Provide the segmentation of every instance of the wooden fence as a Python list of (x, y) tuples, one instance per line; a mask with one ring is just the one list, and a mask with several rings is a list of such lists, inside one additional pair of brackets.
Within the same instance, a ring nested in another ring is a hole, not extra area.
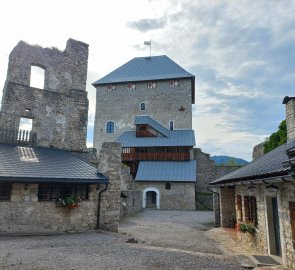
[(16, 144), (31, 145), (35, 145), (36, 143), (37, 133), (32, 131), (24, 130), (19, 129), (19, 130), (10, 129), (6, 128), (1, 128), (0, 126), (0, 142), (3, 143)]

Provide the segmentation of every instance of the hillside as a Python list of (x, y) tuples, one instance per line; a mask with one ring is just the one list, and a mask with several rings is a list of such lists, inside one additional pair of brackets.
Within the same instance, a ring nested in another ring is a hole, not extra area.
[(238, 158), (227, 156), (213, 156), (212, 155), (211, 160), (215, 161), (215, 164), (218, 165), (233, 165), (235, 164), (241, 166), (245, 165), (245, 164), (249, 163), (248, 161)]

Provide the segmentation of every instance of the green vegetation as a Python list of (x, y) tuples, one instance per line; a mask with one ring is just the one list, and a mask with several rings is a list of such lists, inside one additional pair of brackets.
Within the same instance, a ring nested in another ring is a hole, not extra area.
[(287, 139), (287, 135), (286, 120), (283, 120), (280, 124), (277, 131), (273, 133), (272, 133), (270, 137), (266, 138), (264, 145), (264, 154), (269, 152), (274, 149), (283, 144), (286, 143)]

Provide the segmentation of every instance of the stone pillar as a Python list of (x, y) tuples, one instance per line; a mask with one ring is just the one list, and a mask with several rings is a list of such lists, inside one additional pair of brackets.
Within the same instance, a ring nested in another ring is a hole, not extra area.
[(109, 178), (110, 183), (107, 190), (102, 193), (101, 207), (100, 212), (100, 221), (99, 228), (111, 231), (118, 232), (118, 225), (120, 217), (120, 211), (121, 175), (121, 170), (122, 166), (121, 161), (121, 145), (112, 141), (111, 143), (104, 143), (100, 152), (98, 160), (98, 171), (102, 173)]
[(236, 217), (235, 198), (235, 190), (234, 188), (230, 188), (224, 187), (226, 188), (220, 188), (220, 194), (219, 192), (220, 202), (220, 206), (221, 226), (224, 227), (234, 228), (236, 221)]
[(287, 139), (290, 140), (295, 138), (295, 97), (290, 97), (286, 96), (283, 101), (283, 105), (284, 103), (286, 106), (286, 116), (287, 134)]
[(215, 227), (220, 227), (221, 223), (220, 220), (221, 222), (220, 213), (220, 204), (219, 195), (217, 193), (213, 193), (213, 205), (215, 221)]

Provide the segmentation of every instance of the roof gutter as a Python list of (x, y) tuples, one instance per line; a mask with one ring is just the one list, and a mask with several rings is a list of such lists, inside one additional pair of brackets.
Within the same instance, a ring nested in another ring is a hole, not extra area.
[(210, 187), (215, 187), (213, 186), (220, 187), (224, 187), (244, 185), (249, 185), (254, 184), (252, 185), (259, 184), (269, 184), (278, 183), (295, 181), (295, 180), (294, 176), (290, 175), (285, 175), (287, 176), (277, 176), (261, 179), (253, 180), (249, 180), (239, 181), (227, 183), (214, 184), (210, 184)]
[(97, 215), (97, 220), (95, 229), (99, 229), (100, 217), (101, 200), (101, 194), (107, 190), (108, 186), (108, 184), (106, 184), (104, 189), (101, 190), (98, 195), (98, 200)]

